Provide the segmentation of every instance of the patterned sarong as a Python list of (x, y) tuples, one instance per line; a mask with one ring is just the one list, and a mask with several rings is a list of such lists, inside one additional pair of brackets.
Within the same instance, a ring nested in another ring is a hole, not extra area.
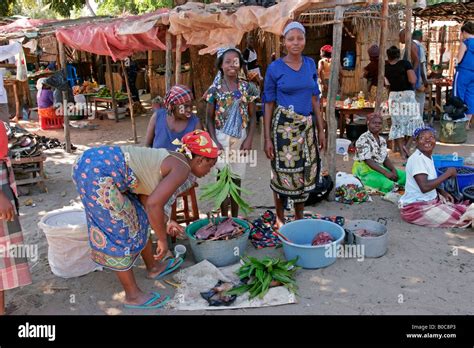
[(18, 202), (16, 198), (16, 189), (13, 172), (9, 159), (0, 160), (0, 183), (2, 191), (12, 203), (16, 210), (14, 221), (10, 221), (0, 220), (0, 291), (11, 289), (31, 284), (31, 277), (27, 260), (25, 251), (27, 250), (22, 248), (23, 242), (23, 237), (18, 215)]
[(136, 176), (126, 164), (124, 156), (120, 148), (103, 146), (86, 150), (77, 161), (73, 169), (73, 179), (85, 209), (91, 248), (91, 256), (94, 262), (116, 271), (126, 271), (132, 267), (136, 259), (145, 246), (148, 240), (148, 219), (144, 208), (139, 200), (139, 196), (133, 193), (133, 189), (137, 184)]
[(474, 211), (474, 204), (462, 203), (455, 204), (447, 202), (442, 202), (438, 197), (436, 200), (425, 202), (419, 202), (410, 204), (400, 207), (401, 216), (403, 220), (409, 223), (427, 227), (438, 227), (451, 228), (455, 227), (464, 228), (472, 224), (472, 214), (467, 214), (468, 210), (472, 212)]
[(317, 140), (315, 140), (315, 135), (312, 117), (300, 115), (289, 109), (279, 106), (275, 110), (272, 120), (272, 129), (271, 136), (275, 151), (275, 158), (271, 161), (272, 171), (271, 185), (272, 190), (284, 197), (290, 198), (296, 203), (301, 203), (306, 201), (310, 191), (314, 190), (319, 174), (319, 165), (320, 161)]

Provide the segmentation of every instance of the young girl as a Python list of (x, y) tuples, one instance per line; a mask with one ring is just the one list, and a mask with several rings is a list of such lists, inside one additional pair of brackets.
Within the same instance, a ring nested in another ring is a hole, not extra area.
[[(229, 164), (233, 173), (240, 177), (234, 181), (239, 187), (246, 171), (245, 152), (251, 150), (256, 123), (256, 107), (255, 102), (259, 94), (255, 85), (239, 78), (239, 72), (244, 62), (240, 51), (235, 48), (225, 48), (218, 51), (217, 66), (220, 72), (206, 93), (207, 108), (206, 112), (209, 132), (211, 136), (224, 156), (224, 161), (219, 160), (217, 168), (222, 169), (225, 164)], [(236, 202), (231, 198), (230, 203), (232, 216), (237, 218), (239, 208)], [(228, 216), (229, 203), (227, 199), (221, 206), (221, 216)], [(227, 159), (236, 159), (231, 162)]]
[(5, 314), (5, 304), (4, 291), (31, 284), (31, 277), (28, 265), (27, 259), (22, 257), (15, 257), (8, 255), (8, 250), (15, 248), (20, 248), (23, 242), (23, 238), (18, 213), (18, 201), (16, 195), (16, 186), (12, 169), (8, 155), (8, 140), (4, 122), (0, 121), (0, 315)]

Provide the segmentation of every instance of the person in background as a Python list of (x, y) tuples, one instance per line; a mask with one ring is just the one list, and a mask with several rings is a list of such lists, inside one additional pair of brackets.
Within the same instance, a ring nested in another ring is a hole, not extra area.
[[(421, 72), (420, 55), (420, 47), (417, 43), (412, 40), (411, 45), (411, 60), (412, 70), (414, 71), (416, 79), (414, 85), (415, 97), (417, 102), (419, 106), (419, 112), (421, 117), (423, 118), (423, 112), (422, 105), (424, 108), (424, 102), (425, 96)], [(406, 30), (402, 29), (399, 34), (399, 40), (401, 44), (406, 44)], [(408, 62), (408, 52), (405, 50), (403, 53), (403, 60)]]
[(406, 178), (405, 193), (401, 198), (399, 203), (401, 218), (406, 222), (422, 226), (431, 227), (457, 227), (464, 228), (471, 225), (474, 217), (474, 204), (461, 203), (455, 204), (452, 196), (441, 188), (441, 184), (448, 179), (457, 176), (456, 168), (448, 168), (442, 175), (438, 176), (434, 164), (432, 156), (436, 143), (435, 130), (429, 127), (423, 127), (417, 129), (414, 134), (417, 150), (409, 157), (406, 167)]
[(418, 81), (418, 74), (417, 77), (417, 86), (419, 83), (419, 86), (415, 92), (417, 101), (420, 106), (420, 111), (423, 118), (424, 111), (424, 107), (426, 99), (426, 90), (428, 86), (427, 71), (427, 60), (426, 49), (422, 43), (423, 39), (423, 32), (420, 30), (415, 30), (412, 35), (413, 42), (418, 46), (419, 61), (420, 67), (420, 76), (421, 82)]
[[(306, 42), (304, 26), (298, 22), (291, 22), (285, 28), (283, 32), (285, 48), (288, 53), (285, 57), (278, 59), (271, 63), (267, 70), (264, 87), (265, 109), (264, 123), (265, 151), (267, 157), (271, 162), (272, 167), (270, 186), (273, 191), (277, 218), (276, 224), (279, 229), (285, 222), (284, 211), (285, 203), (294, 202), (295, 219), (303, 219), (304, 204), (319, 180), (320, 166), (320, 160), (319, 151), (324, 149), (326, 141), (322, 118), (320, 114), (319, 95), (317, 67), (313, 59), (302, 55)], [(314, 125), (312, 113), (314, 113), (316, 130)]]
[(318, 63), (318, 75), (319, 77), (318, 82), (319, 88), (321, 92), (321, 97), (326, 98), (327, 96), (329, 86), (329, 82), (331, 67), (332, 45), (325, 45), (321, 47), (320, 54), (321, 58)]
[(368, 131), (362, 134), (356, 142), (356, 152), (352, 169), (352, 173), (361, 180), (364, 185), (384, 193), (390, 192), (395, 188), (395, 184), (402, 187), (405, 185), (406, 176), (404, 171), (396, 169), (388, 157), (387, 144), (384, 138), (379, 135), (382, 128), (383, 119), (380, 113), (371, 113), (367, 118)]
[[(218, 149), (207, 132), (196, 130), (185, 135), (179, 152), (171, 152), (167, 150), (133, 146), (102, 146), (88, 149), (78, 158), (73, 166), (73, 180), (85, 209), (91, 250), (91, 256), (94, 262), (114, 271), (125, 291), (125, 308), (153, 309), (162, 307), (169, 300), (157, 292), (145, 293), (138, 286), (134, 276), (133, 267), (138, 257), (143, 256), (149, 279), (160, 279), (178, 268), (183, 262), (182, 258), (163, 259), (168, 252), (167, 235), (172, 235), (172, 231), (167, 223), (171, 212), (171, 206), (175, 200), (179, 191), (194, 184), (195, 180), (208, 174), (217, 161)], [(152, 243), (149, 233), (149, 225), (157, 237), (156, 255), (153, 254)]]
[[(259, 96), (256, 86), (240, 78), (239, 73), (244, 63), (242, 55), (238, 49), (231, 47), (219, 49), (217, 53), (217, 66), (220, 72), (205, 94), (207, 121), (209, 132), (219, 149), (223, 151), (224, 159), (218, 162), (217, 169), (223, 169), (227, 163), (230, 167), (232, 172), (240, 178), (234, 180), (237, 185), (241, 187), (241, 182), (245, 177), (246, 169), (245, 152), (251, 150), (256, 124), (256, 106), (255, 101)], [(239, 205), (231, 197), (230, 202), (232, 217), (238, 217)], [(221, 216), (228, 216), (229, 206), (229, 198), (221, 206)], [(231, 161), (231, 158), (237, 159)]]
[[(4, 69), (0, 68), (0, 121), (9, 122), (10, 118), (10, 113), (9, 113), (7, 93), (4, 86), (3, 75), (3, 70)], [(12, 57), (19, 53), (22, 48), (21, 44), (17, 42), (9, 45), (0, 46), (0, 62), (7, 59)]]
[[(379, 59), (380, 51), (379, 46), (374, 44), (368, 49), (368, 53), (370, 62), (364, 69), (364, 78), (366, 78), (368, 82), (368, 94), (369, 94), (368, 98), (370, 102), (374, 102), (376, 99), (378, 79), (379, 63)], [(388, 100), (388, 94), (386, 89), (384, 87), (383, 97), (383, 101)]]
[[(132, 96), (132, 100), (135, 102), (140, 102), (138, 89), (137, 89), (136, 85), (136, 81), (138, 73), (138, 66), (135, 61), (134, 61), (129, 57), (128, 56), (125, 60), (125, 65), (127, 73), (128, 81), (130, 92)], [(122, 80), (122, 92), (123, 90), (126, 94), (127, 93), (126, 84), (125, 80), (123, 78)]]
[(458, 64), (456, 70), (455, 78), (453, 83), (454, 89), (454, 95), (460, 98), (468, 106), (467, 117), (469, 120), (465, 128), (469, 129), (474, 111), (474, 22), (466, 22), (461, 28), (461, 42), (457, 60)]
[(424, 125), (415, 96), (414, 87), (416, 80), (416, 76), (410, 63), (405, 60), (400, 60), (400, 51), (396, 46), (392, 46), (387, 51), (388, 60), (385, 65), (385, 76), (389, 83), (390, 94), (389, 95), (389, 112), (392, 122), (389, 135), (389, 140), (394, 140), (398, 146), (401, 156), (405, 160), (409, 157), (408, 147), (410, 139), (415, 129), (422, 127)]
[(164, 103), (165, 108), (160, 108), (154, 113), (149, 122), (146, 134), (145, 143), (147, 147), (160, 148), (164, 148), (174, 152), (180, 147), (179, 142), (184, 135), (196, 129), (202, 129), (201, 123), (198, 117), (192, 114), (192, 104), (193, 96), (191, 91), (187, 86), (181, 85), (174, 85), (168, 92), (165, 98)]
[(37, 94), (38, 116), (41, 118), (52, 118), (56, 117), (56, 111), (54, 107), (54, 96), (53, 91), (46, 83), (47, 78), (38, 78), (36, 86), (37, 90)]
[(263, 79), (258, 64), (256, 51), (254, 47), (254, 38), (251, 34), (247, 38), (247, 46), (245, 50), (244, 50), (242, 54), (247, 70), (248, 74), (252, 73), (256, 73), (257, 74), (256, 78), (258, 81), (258, 85)]
[(23, 242), (23, 236), (19, 220), (19, 208), (17, 196), (15, 180), (10, 160), (8, 156), (8, 138), (4, 122), (0, 121), (0, 251), (0, 315), (5, 315), (5, 291), (31, 284), (32, 281), (27, 259), (24, 257), (19, 257), (9, 254), (9, 250), (21, 250)]

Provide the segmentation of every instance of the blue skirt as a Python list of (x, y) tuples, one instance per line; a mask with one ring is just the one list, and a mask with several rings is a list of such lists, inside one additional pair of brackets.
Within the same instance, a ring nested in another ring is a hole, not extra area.
[(103, 146), (87, 150), (79, 157), (73, 169), (73, 179), (85, 209), (90, 243), (92, 250), (91, 254), (93, 261), (107, 268), (117, 271), (125, 271), (131, 268), (140, 253), (146, 245), (148, 238), (148, 229), (149, 225), (147, 215), (137, 195), (132, 192), (137, 184), (136, 176), (126, 163), (123, 153), (119, 147)]

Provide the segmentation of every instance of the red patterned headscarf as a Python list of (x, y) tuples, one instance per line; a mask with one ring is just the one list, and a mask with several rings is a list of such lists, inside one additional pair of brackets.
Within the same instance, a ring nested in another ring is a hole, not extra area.
[(165, 107), (169, 110), (174, 106), (184, 104), (188, 102), (193, 100), (193, 95), (191, 90), (187, 86), (183, 85), (174, 85), (167, 93), (164, 101)]
[(323, 52), (332, 53), (332, 46), (330, 45), (323, 45), (321, 49)]
[(179, 151), (191, 158), (193, 154), (203, 156), (209, 158), (217, 158), (219, 154), (218, 153), (218, 147), (207, 132), (200, 130), (195, 130), (191, 132), (186, 134), (182, 139), (182, 143), (181, 148)]

